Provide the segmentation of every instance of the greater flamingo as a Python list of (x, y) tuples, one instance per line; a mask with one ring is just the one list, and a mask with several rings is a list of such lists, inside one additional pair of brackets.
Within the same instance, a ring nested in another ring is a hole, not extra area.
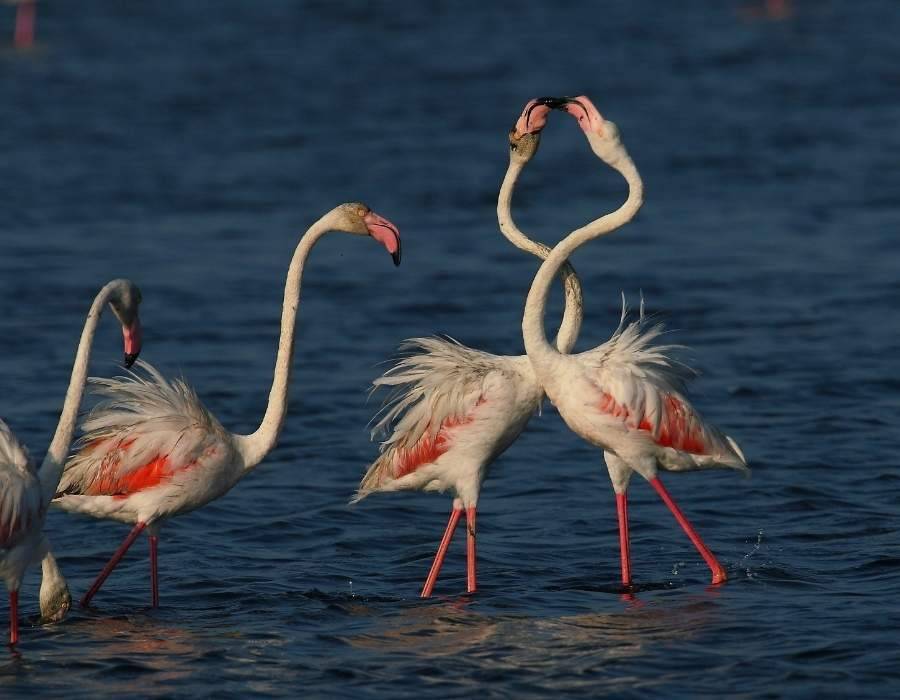
[[(465, 514), (467, 526), (467, 592), (477, 589), (476, 560), (476, 513), (478, 496), (490, 464), (515, 441), (544, 396), (527, 356), (499, 356), (470, 348), (452, 340), (432, 337), (409, 339), (400, 348), (411, 353), (373, 382), (375, 388), (386, 386), (395, 388), (372, 435), (391, 433), (381, 444), (381, 455), (368, 469), (352, 502), (356, 502), (375, 492), (406, 490), (450, 491), (454, 498), (448, 523), (421, 593), (422, 598), (430, 597), (459, 519)], [(527, 238), (516, 226), (510, 213), (513, 190), (522, 170), (535, 153), (553, 100), (530, 100), (509, 135), (510, 162), (500, 190), (497, 207), (498, 219), (503, 235), (517, 247), (543, 259), (549, 255), (550, 248)], [(565, 310), (556, 341), (560, 352), (569, 353), (577, 339), (582, 317), (582, 289), (575, 271), (567, 262), (562, 268), (565, 293)]]
[(544, 328), (545, 307), (550, 285), (559, 268), (580, 245), (620, 227), (632, 218), (642, 203), (644, 185), (612, 122), (603, 119), (591, 101), (584, 97), (564, 98), (563, 109), (575, 117), (586, 134), (594, 153), (623, 175), (629, 186), (629, 197), (620, 208), (571, 233), (559, 243), (538, 270), (528, 294), (522, 328), (526, 351), (539, 381), (568, 426), (581, 437), (604, 450), (605, 460), (616, 496), (620, 541), (622, 584), (632, 585), (627, 512), (627, 487), (633, 471), (646, 478), (670, 510), (711, 569), (713, 584), (726, 581), (726, 571), (701, 539), (660, 481), (658, 470), (679, 471), (712, 468), (729, 468), (747, 471), (746, 459), (735, 441), (704, 420), (684, 395), (684, 383), (694, 372), (668, 357), (672, 347), (651, 344), (662, 333), (661, 325), (649, 326), (641, 319), (626, 325), (625, 312), (610, 340), (587, 352), (571, 355), (560, 352), (547, 341)]
[(19, 49), (30, 48), (34, 41), (36, 12), (36, 0), (5, 0), (9, 4), (14, 4), (17, 6), (15, 22), (13, 44), (15, 48)]
[(69, 609), (71, 600), (67, 586), (52, 554), (43, 529), (47, 510), (56, 490), (74, 432), (79, 408), (83, 394), (94, 335), (104, 307), (108, 303), (122, 325), (125, 349), (125, 366), (131, 366), (140, 351), (141, 337), (138, 309), (141, 297), (138, 289), (131, 281), (119, 279), (108, 282), (95, 297), (83, 328), (60, 418), (47, 453), (38, 469), (7, 425), (0, 420), (0, 576), (4, 579), (9, 593), (10, 645), (18, 642), (18, 591), (26, 569), (32, 563), (43, 557), (43, 575), (40, 593), (41, 616), (48, 621), (60, 620)]
[(181, 380), (168, 381), (146, 362), (139, 363), (147, 375), (93, 380), (97, 393), (107, 399), (96, 406), (84, 422), (79, 447), (65, 467), (54, 504), (66, 510), (134, 525), (131, 531), (80, 602), (86, 607), (130, 546), (145, 528), (149, 534), (152, 605), (158, 607), (157, 545), (160, 525), (167, 519), (191, 511), (223, 495), (260, 462), (275, 445), (286, 415), (297, 310), (299, 305), (302, 274), (311, 249), (322, 236), (333, 230), (372, 237), (384, 245), (397, 265), (400, 261), (400, 236), (396, 227), (361, 203), (340, 205), (316, 221), (299, 241), (287, 272), (278, 349), (268, 404), (260, 426), (252, 435), (230, 434), (198, 399), (195, 391)]

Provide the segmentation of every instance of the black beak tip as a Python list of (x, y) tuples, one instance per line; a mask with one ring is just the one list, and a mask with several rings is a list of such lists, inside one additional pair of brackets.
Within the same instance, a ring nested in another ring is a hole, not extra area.
[(536, 99), (536, 102), (541, 105), (554, 109), (561, 109), (574, 100), (569, 97), (548, 97), (541, 97)]
[(137, 359), (139, 354), (140, 353), (126, 353), (124, 356), (124, 364), (123, 362), (125, 368), (131, 368)]
[(397, 250), (391, 254), (392, 259), (395, 266), (399, 266), (401, 262), (401, 242), (398, 236), (397, 239)]

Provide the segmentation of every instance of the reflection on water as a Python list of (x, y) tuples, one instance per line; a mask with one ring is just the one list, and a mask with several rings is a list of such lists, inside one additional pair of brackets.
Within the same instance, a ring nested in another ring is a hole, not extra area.
[[(719, 622), (719, 609), (713, 600), (703, 598), (676, 604), (643, 603), (634, 599), (618, 612), (577, 614), (555, 617), (535, 617), (478, 613), (477, 606), (463, 603), (464, 599), (405, 609), (390, 616), (372, 620), (371, 629), (364, 633), (342, 638), (350, 646), (382, 655), (421, 658), (458, 656), (464, 666), (468, 661), (481, 673), (514, 674), (528, 668), (530, 677), (542, 679), (554, 688), (573, 690), (585, 685), (598, 683), (595, 674), (608, 675), (605, 690), (637, 684), (646, 687), (660, 681), (649, 677), (622, 677), (612, 672), (619, 662), (657, 653), (667, 644), (688, 641)], [(591, 678), (579, 678), (577, 673), (588, 674)], [(562, 667), (570, 671), (557, 673)]]

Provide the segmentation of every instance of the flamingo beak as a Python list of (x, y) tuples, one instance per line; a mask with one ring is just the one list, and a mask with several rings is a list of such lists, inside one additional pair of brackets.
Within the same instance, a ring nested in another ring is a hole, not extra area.
[(139, 318), (136, 317), (130, 326), (123, 326), (124, 350), (124, 368), (130, 368), (137, 359), (140, 353), (142, 345), (142, 330)]
[(371, 211), (362, 218), (370, 235), (376, 240), (382, 243), (390, 254), (395, 266), (399, 266), (401, 261), (401, 241), (399, 231), (396, 226), (386, 219)]
[(597, 109), (593, 104), (590, 99), (583, 95), (575, 97), (551, 98), (544, 98), (550, 100), (555, 100), (553, 108), (565, 111), (574, 117), (578, 122), (580, 126), (585, 133), (595, 133), (602, 136), (604, 120)]
[(513, 127), (513, 138), (517, 140), (528, 134), (536, 134), (540, 132), (546, 124), (548, 115), (552, 107), (544, 103), (547, 100), (556, 98), (537, 98), (529, 101), (525, 106), (520, 116)]

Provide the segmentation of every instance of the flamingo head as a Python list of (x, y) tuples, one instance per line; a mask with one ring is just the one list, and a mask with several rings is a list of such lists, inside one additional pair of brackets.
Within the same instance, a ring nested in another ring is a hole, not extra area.
[(540, 133), (545, 126), (551, 109), (562, 107), (566, 98), (541, 97), (530, 100), (525, 106), (521, 114), (509, 134), (510, 156), (513, 161), (523, 164), (527, 163), (537, 151), (540, 141)]
[(614, 161), (617, 157), (622, 148), (617, 127), (614, 123), (603, 118), (591, 100), (584, 95), (574, 97), (560, 98), (561, 104), (555, 108), (565, 111), (574, 117), (586, 135), (591, 146), (597, 156), (608, 162)]
[(109, 303), (111, 309), (122, 325), (124, 344), (124, 365), (127, 369), (132, 366), (140, 354), (142, 343), (142, 331), (138, 311), (142, 298), (140, 290), (134, 283), (126, 279), (119, 279), (111, 283), (112, 287)]
[(367, 205), (357, 202), (340, 205), (337, 210), (339, 215), (335, 228), (350, 233), (370, 236), (383, 245), (390, 254), (396, 267), (401, 263), (401, 242), (398, 228), (392, 223), (374, 212)]

